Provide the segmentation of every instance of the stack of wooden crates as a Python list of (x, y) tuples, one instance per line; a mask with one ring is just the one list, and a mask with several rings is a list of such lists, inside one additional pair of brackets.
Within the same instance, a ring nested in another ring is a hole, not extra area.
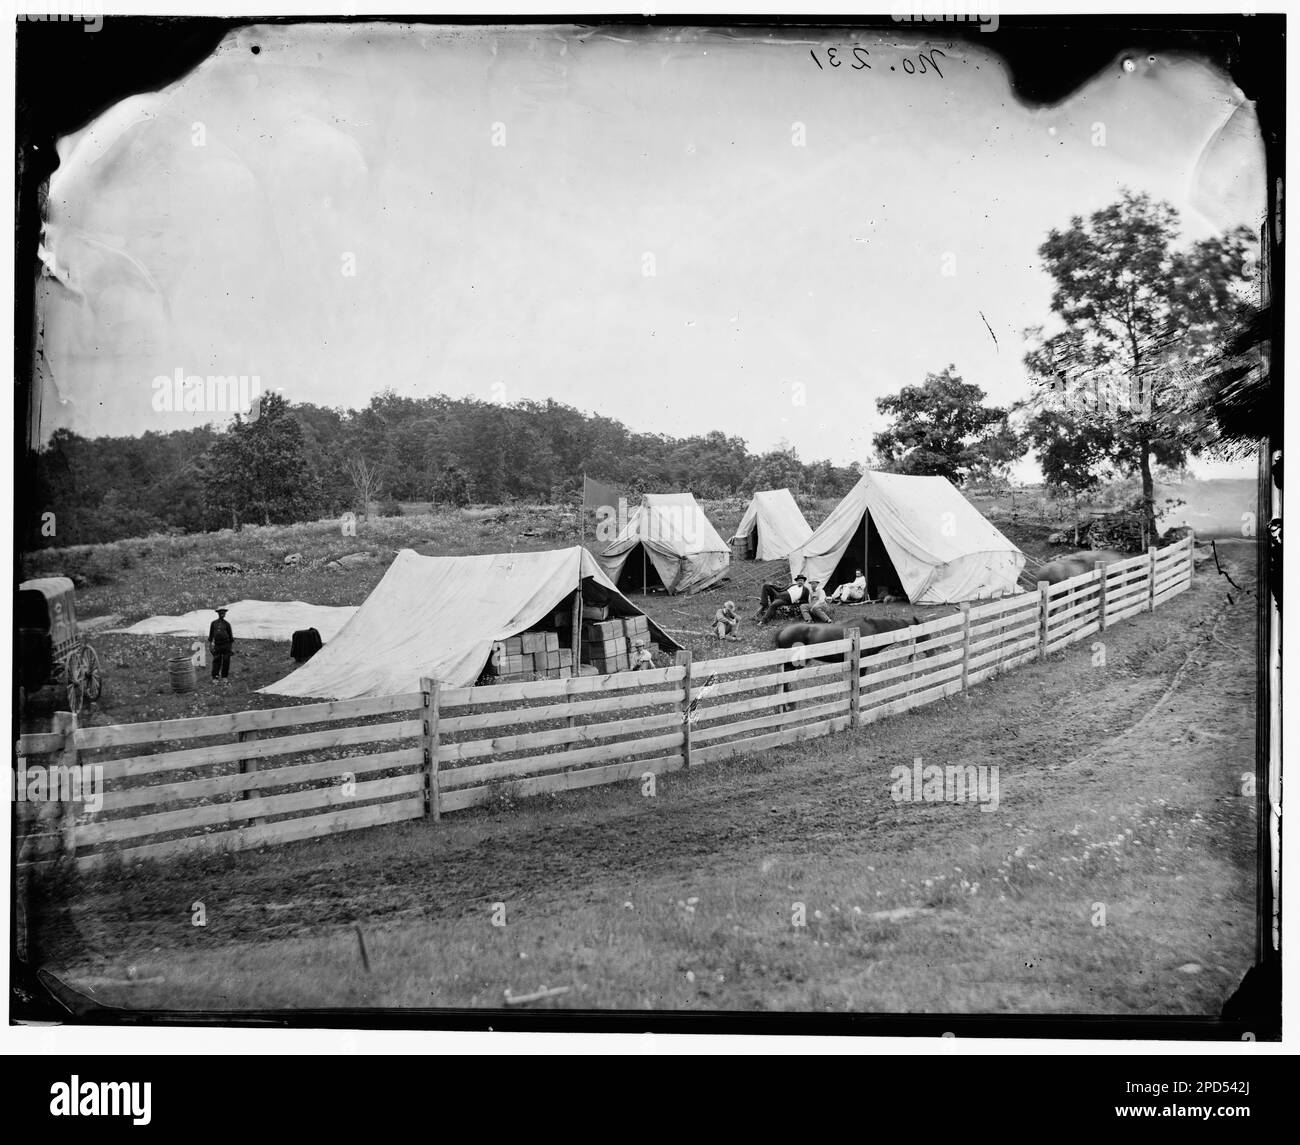
[(582, 663), (591, 665), (599, 674), (629, 670), (635, 664), (635, 647), (638, 642), (645, 642), (653, 655), (658, 651), (657, 645), (650, 640), (648, 621), (645, 616), (586, 621), (582, 624), (582, 642), (580, 659)]
[(562, 678), (575, 675), (572, 649), (560, 647), (559, 633), (552, 631), (531, 631), (503, 640), (503, 651), (498, 668), (498, 677), (503, 680), (510, 677), (540, 678)]
[(578, 675), (612, 673), (631, 669), (635, 663), (635, 644), (645, 642), (653, 655), (659, 652), (659, 646), (651, 641), (648, 620), (645, 616), (610, 618), (608, 606), (584, 606), (580, 633), (581, 645), (576, 662), (573, 649), (567, 646), (572, 638), (572, 611), (559, 609), (544, 622), (554, 627), (524, 633), (505, 639), (496, 660), (496, 681), (502, 683), (543, 678), (565, 678)]

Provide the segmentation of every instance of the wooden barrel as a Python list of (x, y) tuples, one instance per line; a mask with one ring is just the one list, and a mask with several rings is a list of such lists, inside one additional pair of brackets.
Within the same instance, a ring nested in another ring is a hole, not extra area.
[(172, 690), (176, 693), (188, 693), (194, 691), (196, 687), (196, 675), (193, 661), (188, 654), (169, 658), (169, 673)]

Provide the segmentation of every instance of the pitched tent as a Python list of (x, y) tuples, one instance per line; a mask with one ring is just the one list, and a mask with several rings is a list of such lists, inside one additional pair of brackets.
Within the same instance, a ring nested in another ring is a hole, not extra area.
[(772, 560), (784, 558), (807, 541), (812, 531), (789, 490), (784, 488), (776, 490), (756, 491), (749, 504), (731, 541), (746, 541), (745, 559)]
[(1018, 591), (1017, 580), (1026, 557), (943, 477), (903, 475), (871, 471), (866, 473), (803, 546), (789, 554), (791, 576), (801, 573), (821, 581), (828, 590), (854, 577), (855, 566), (865, 570), (871, 595), (887, 590), (905, 595), (913, 603), (938, 604), (990, 598)]
[(677, 494), (646, 494), (617, 537), (597, 558), (603, 571), (621, 591), (642, 591), (660, 586), (673, 594), (697, 592), (715, 583), (724, 576), (730, 561), (730, 549), (722, 540), (690, 492)]
[[(581, 581), (584, 604), (606, 604), (615, 618), (642, 614), (614, 588), (587, 550), (577, 546), (561, 550), (458, 557), (428, 557), (403, 549), (373, 591), (338, 635), (304, 666), (259, 691), (267, 694), (343, 699), (406, 693), (419, 689), (420, 677), (431, 677), (450, 687), (472, 685), (482, 672), (495, 642), (528, 630), (564, 604), (571, 604)], [(681, 647), (650, 620), (651, 637), (670, 652)]]

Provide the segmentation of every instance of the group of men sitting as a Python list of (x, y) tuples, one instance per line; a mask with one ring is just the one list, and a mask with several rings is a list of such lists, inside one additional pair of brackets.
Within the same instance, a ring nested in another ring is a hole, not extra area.
[[(867, 582), (863, 570), (858, 568), (852, 581), (846, 581), (828, 596), (817, 579), (810, 580), (803, 573), (795, 577), (788, 587), (763, 584), (758, 611), (755, 616), (760, 626), (765, 626), (782, 607), (797, 610), (802, 619), (809, 622), (831, 623), (833, 619), (827, 606), (831, 603), (849, 604), (867, 599)], [(712, 627), (720, 639), (736, 639), (740, 621), (734, 602), (728, 600), (715, 614)]]
[(858, 568), (852, 581), (845, 581), (828, 597), (819, 580), (807, 578), (804, 574), (797, 575), (789, 586), (783, 588), (769, 584), (763, 585), (757, 616), (760, 626), (765, 625), (783, 608), (797, 609), (803, 620), (810, 622), (830, 623), (833, 619), (827, 606), (831, 603), (853, 603), (865, 600), (867, 593), (866, 577), (862, 569)]

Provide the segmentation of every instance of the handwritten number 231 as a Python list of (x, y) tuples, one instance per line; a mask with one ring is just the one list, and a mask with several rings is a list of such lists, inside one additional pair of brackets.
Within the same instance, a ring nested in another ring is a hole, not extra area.
[[(865, 61), (869, 53), (865, 48), (855, 46), (852, 50), (855, 60), (851, 65), (853, 70), (871, 69), (871, 65)], [(844, 61), (839, 58), (839, 48), (831, 47), (826, 50), (828, 64), (832, 67), (841, 67)], [(810, 54), (820, 68), (824, 68), (814, 49), (810, 49)]]

